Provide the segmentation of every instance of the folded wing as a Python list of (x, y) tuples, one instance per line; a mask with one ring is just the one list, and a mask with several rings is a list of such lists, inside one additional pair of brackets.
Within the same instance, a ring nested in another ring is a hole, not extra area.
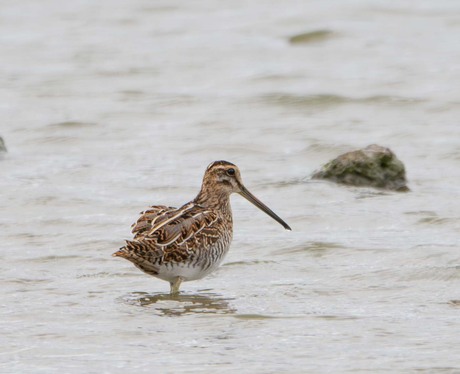
[(221, 226), (217, 214), (206, 209), (198, 204), (191, 202), (179, 208), (175, 208), (164, 206), (153, 206), (141, 213), (140, 217), (132, 226), (133, 240), (126, 241), (126, 245), (113, 255), (123, 257), (133, 262), (163, 263), (172, 261), (181, 262), (194, 255), (202, 248), (207, 248), (221, 238)]

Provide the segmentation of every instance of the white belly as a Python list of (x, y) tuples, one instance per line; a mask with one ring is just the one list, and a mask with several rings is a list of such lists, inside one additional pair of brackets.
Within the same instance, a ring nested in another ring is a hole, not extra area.
[(174, 282), (177, 277), (181, 277), (183, 281), (191, 281), (203, 278), (218, 268), (225, 256), (222, 256), (219, 260), (208, 267), (204, 269), (200, 266), (193, 267), (189, 264), (179, 263), (170, 263), (166, 265), (162, 265), (159, 269), (157, 277), (163, 280), (170, 282)]

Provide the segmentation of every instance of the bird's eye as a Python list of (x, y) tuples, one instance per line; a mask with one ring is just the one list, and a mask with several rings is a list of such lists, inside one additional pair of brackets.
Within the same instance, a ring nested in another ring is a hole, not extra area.
[(227, 170), (227, 174), (230, 176), (234, 176), (235, 174), (235, 169), (231, 168)]

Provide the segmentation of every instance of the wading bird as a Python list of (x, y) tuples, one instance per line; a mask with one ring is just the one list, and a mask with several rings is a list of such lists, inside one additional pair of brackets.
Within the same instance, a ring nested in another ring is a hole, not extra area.
[(126, 240), (126, 245), (112, 255), (122, 257), (128, 260), (145, 273), (169, 282), (171, 295), (178, 294), (181, 282), (201, 279), (218, 268), (229, 249), (233, 232), (233, 223), (230, 199), (231, 193), (238, 193), (282, 225), (286, 230), (292, 230), (283, 220), (244, 187), (238, 166), (226, 161), (215, 161), (208, 166), (205, 172), (201, 189), (195, 199), (179, 208), (164, 206), (153, 206), (141, 213), (140, 217), (132, 226), (133, 240)]

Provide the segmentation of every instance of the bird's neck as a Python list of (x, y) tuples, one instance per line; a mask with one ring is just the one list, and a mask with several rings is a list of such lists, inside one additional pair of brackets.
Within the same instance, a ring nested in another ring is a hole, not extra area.
[(220, 213), (225, 217), (230, 220), (232, 219), (232, 214), (230, 202), (230, 198), (229, 194), (224, 191), (214, 191), (210, 192), (207, 188), (202, 188), (197, 196), (194, 200), (195, 203), (200, 205), (208, 209), (210, 209)]

